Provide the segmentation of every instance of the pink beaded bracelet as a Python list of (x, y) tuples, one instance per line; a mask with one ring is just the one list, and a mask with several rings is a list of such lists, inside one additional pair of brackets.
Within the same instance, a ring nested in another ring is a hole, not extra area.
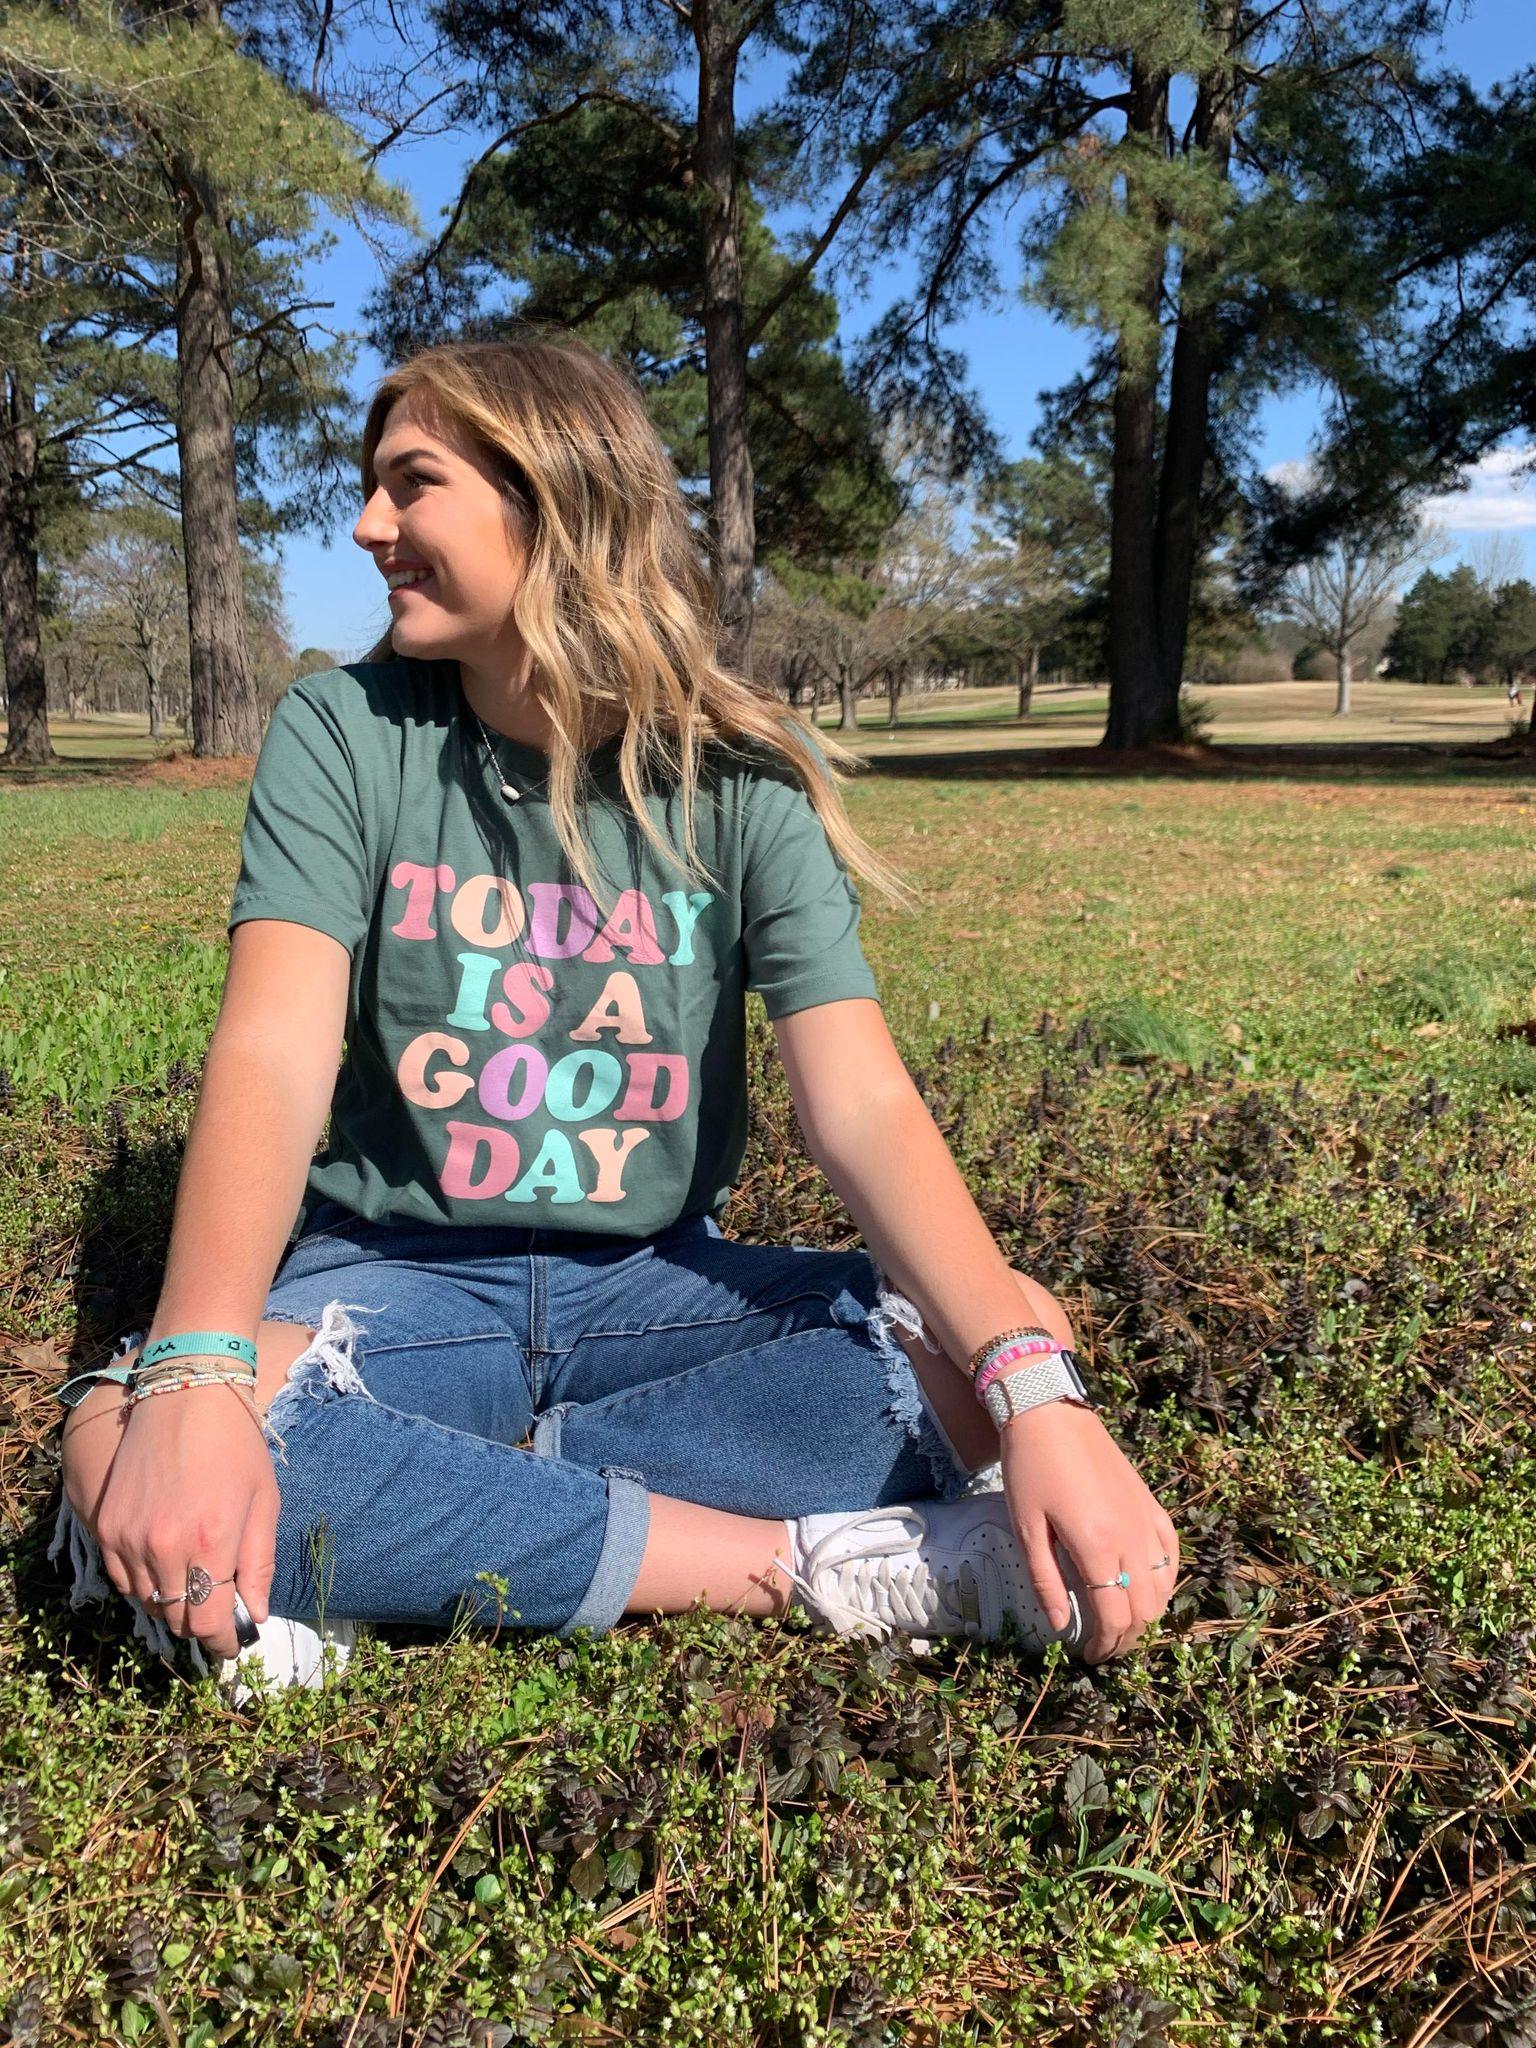
[(977, 1399), (981, 1398), (987, 1386), (1003, 1372), (1017, 1364), (1034, 1358), (1059, 1354), (1065, 1347), (1049, 1335), (1012, 1342), (1004, 1346), (982, 1365), (973, 1383)]

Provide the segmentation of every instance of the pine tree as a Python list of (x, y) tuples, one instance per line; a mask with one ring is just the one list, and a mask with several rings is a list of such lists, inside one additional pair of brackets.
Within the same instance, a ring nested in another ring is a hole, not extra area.
[(933, 123), (884, 168), (864, 236), (872, 257), (916, 244), (922, 299), (893, 308), (872, 338), (867, 369), (878, 390), (946, 376), (931, 332), (1000, 285), (987, 206), (1034, 202), (1022, 244), (1025, 291), (1098, 338), (1080, 400), (1102, 410), (1112, 429), (1106, 634), (1111, 696), (1106, 744), (1128, 748), (1180, 737), (1179, 691), (1202, 568), (1228, 519), (1257, 397), (1291, 378), (1355, 376), (1397, 308), (1397, 283), (1352, 199), (1387, 154), (1414, 146), (1410, 111), (1425, 93), (1412, 62), (1446, 10), (1414, 0), (1347, 0), (1321, 11), (1300, 0), (1126, 0), (1115, 6), (1089, 4), (996, 13), (930, 7), (912, 69), (966, 71), (974, 90), (949, 124)]
[(1445, 683), (1455, 668), (1475, 669), (1489, 658), (1496, 600), (1483, 587), (1473, 569), (1464, 564), (1445, 574), (1425, 571), (1404, 596), (1383, 655), (1391, 674), (1419, 683)]
[(152, 194), (134, 161), (103, 165), (90, 118), (94, 111), (76, 79), (57, 74), (16, 40), (17, 18), (8, 14), (0, 25), (0, 331), (0, 626), (3, 630), (8, 720), (6, 762), (38, 766), (54, 759), (47, 723), (40, 557), (49, 547), (68, 546), (84, 497), (106, 484), (151, 478), (154, 459), (167, 445), (173, 368), (154, 346), (168, 312), (113, 276), (109, 262), (138, 231)]
[(1499, 587), (1494, 594), (1493, 615), (1487, 640), (1487, 655), (1501, 679), (1507, 683), (1536, 671), (1536, 588), (1526, 579), (1516, 579)]
[[(307, 348), (292, 266), (319, 204), (401, 218), (405, 203), (373, 176), (358, 137), (254, 53), (280, 51), (283, 42), (252, 16), (238, 37), (222, 20), (218, 0), (122, 7), (100, 0), (68, 8), (34, 3), (8, 9), (0, 51), (21, 112), (15, 128), (23, 159), (46, 185), (59, 147), (89, 169), (111, 202), (112, 233), (93, 248), (67, 247), (61, 261), (118, 291), (137, 289), (175, 335), (175, 390), (167, 416), (174, 421), (185, 544), (194, 750), (201, 754), (254, 753), (260, 737), (260, 708), (247, 645), (239, 530), (242, 373), (249, 371), (265, 402), (287, 382), (279, 405), (311, 402), (334, 373), (337, 359)], [(252, 307), (252, 282), (264, 278), (279, 289)], [(287, 251), (288, 263), (271, 264), (274, 247)]]
[[(785, 538), (803, 513), (820, 511), (821, 538), (796, 530), (795, 550), (820, 549), (835, 576), (841, 556), (864, 561), (899, 509), (874, 455), (869, 401), (853, 392), (830, 345), (836, 324), (829, 301), (809, 288), (828, 251), (849, 239), (879, 163), (924, 116), (964, 98), (966, 79), (936, 76), (906, 95), (884, 37), (892, 10), (839, 0), (814, 18), (845, 59), (848, 101), (835, 111), (820, 83), (743, 122), (736, 110), (738, 68), (755, 50), (800, 50), (807, 11), (775, 3), (744, 10), (725, 0), (607, 4), (576, 14), (555, 0), (504, 8), (490, 0), (439, 0), (432, 13), (452, 53), (475, 68), (457, 109), (498, 134), (468, 177), (445, 233), (423, 269), (456, 266), (455, 247), (510, 274), (529, 258), (539, 270), (523, 313), (588, 331), (598, 344), (621, 347), (648, 381), (685, 476), (708, 473), (708, 539), (719, 597), (722, 658), (750, 671), (754, 567), (783, 567)], [(760, 209), (775, 197), (806, 197), (821, 132), (833, 112), (859, 124), (859, 155), (818, 190), (819, 217), (793, 256), (774, 249)]]

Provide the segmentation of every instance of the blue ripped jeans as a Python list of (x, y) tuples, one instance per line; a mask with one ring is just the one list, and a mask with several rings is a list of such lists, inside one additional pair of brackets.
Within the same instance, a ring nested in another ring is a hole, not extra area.
[[(911, 1303), (887, 1287), (870, 1254), (727, 1241), (708, 1215), (689, 1218), (652, 1239), (596, 1243), (589, 1234), (504, 1226), (462, 1227), (368, 1223), (327, 1202), (280, 1265), (262, 1315), (317, 1331), (266, 1416), (281, 1498), (270, 1611), (296, 1619), (328, 1617), (448, 1626), (460, 1615), (555, 1633), (604, 1632), (624, 1613), (643, 1558), (652, 1492), (745, 1515), (779, 1517), (961, 1496), (974, 1478), (945, 1435), (892, 1326), (938, 1349)], [(92, 1573), (87, 1531), (61, 1524), (55, 1551), (69, 1535), (78, 1584)], [(505, 1582), (504, 1602), (481, 1573)]]

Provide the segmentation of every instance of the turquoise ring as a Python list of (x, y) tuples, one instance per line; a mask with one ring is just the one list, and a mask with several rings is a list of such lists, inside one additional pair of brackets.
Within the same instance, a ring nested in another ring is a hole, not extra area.
[(1128, 1590), (1131, 1582), (1129, 1573), (1122, 1569), (1115, 1579), (1105, 1582), (1089, 1582), (1089, 1589), (1098, 1589), (1102, 1587), (1117, 1587)]

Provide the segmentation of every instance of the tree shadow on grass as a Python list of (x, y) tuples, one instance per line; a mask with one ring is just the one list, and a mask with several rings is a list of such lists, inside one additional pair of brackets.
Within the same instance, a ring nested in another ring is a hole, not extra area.
[(1416, 743), (1175, 744), (1137, 749), (1110, 749), (1101, 746), (978, 748), (957, 752), (905, 751), (899, 755), (867, 756), (869, 778), (950, 781), (1080, 779), (1172, 779), (1213, 782), (1254, 780), (1339, 781), (1413, 785), (1436, 781), (1472, 779), (1536, 785), (1536, 742), (1504, 738), (1461, 747)]

